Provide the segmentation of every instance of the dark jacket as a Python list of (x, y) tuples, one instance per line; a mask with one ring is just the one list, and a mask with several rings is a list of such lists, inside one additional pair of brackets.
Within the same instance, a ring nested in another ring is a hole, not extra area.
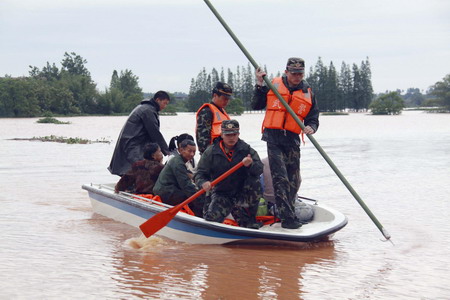
[(243, 160), (243, 158), (250, 154), (254, 162), (248, 167), (243, 166), (212, 188), (214, 192), (234, 196), (239, 193), (242, 189), (246, 180), (250, 176), (259, 177), (263, 170), (263, 165), (256, 151), (243, 141), (239, 139), (233, 151), (232, 161), (229, 161), (220, 146), (221, 137), (215, 140), (213, 145), (209, 146), (201, 156), (195, 176), (195, 181), (198, 187), (201, 187), (204, 182), (208, 181), (212, 181)]
[(164, 155), (169, 154), (168, 146), (160, 131), (159, 112), (160, 108), (157, 102), (153, 99), (143, 101), (130, 114), (119, 136), (108, 170), (113, 174), (121, 176), (128, 171), (133, 163), (143, 159), (144, 146), (148, 143), (153, 142), (159, 145)]
[(126, 191), (131, 193), (142, 194), (153, 194), (153, 188), (164, 165), (158, 161), (143, 159), (145, 160), (138, 161), (134, 163), (131, 168), (126, 174), (122, 176), (118, 183), (116, 185), (116, 192), (121, 191)]
[(164, 202), (168, 198), (170, 198), (172, 194), (177, 193), (181, 191), (185, 199), (186, 199), (198, 191), (192, 180), (188, 176), (188, 171), (184, 160), (178, 152), (173, 158), (169, 160), (160, 174), (155, 184), (154, 189), (154, 193), (162, 197)]
[[(265, 128), (263, 133), (262, 140), (279, 145), (300, 145), (300, 138), (298, 134), (288, 131), (276, 129)], [(267, 94), (270, 89), (266, 86), (259, 86), (257, 85), (254, 92), (251, 105), (253, 109), (258, 110), (266, 108), (267, 102)], [(319, 110), (314, 93), (312, 93), (312, 106), (304, 121), (304, 125), (312, 127), (316, 132), (319, 126)], [(310, 88), (309, 84), (304, 80), (301, 81), (299, 85), (293, 88), (289, 87), (285, 74), (282, 78), (284, 85), (292, 92), (303, 89), (306, 92), (308, 88)]]

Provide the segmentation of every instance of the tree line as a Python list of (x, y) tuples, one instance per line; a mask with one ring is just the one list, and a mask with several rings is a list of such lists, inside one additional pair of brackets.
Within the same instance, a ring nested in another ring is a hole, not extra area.
[[(130, 70), (113, 71), (109, 88), (99, 92), (86, 66), (87, 61), (75, 53), (66, 52), (60, 66), (48, 63), (43, 67), (30, 66), (29, 76), (16, 78), (9, 76), (0, 77), (0, 117), (33, 117), (47, 114), (68, 115), (96, 114), (100, 115), (127, 114), (145, 97), (152, 97), (151, 93), (143, 93), (139, 83), (139, 78)], [(315, 65), (310, 68), (306, 81), (310, 84), (317, 98), (321, 112), (335, 112), (347, 110), (356, 111), (364, 111), (369, 109), (380, 114), (397, 114), (406, 106), (441, 106), (450, 112), (450, 74), (431, 87), (424, 96), (417, 88), (410, 88), (405, 93), (399, 90), (392, 92), (388, 91), (374, 96), (371, 80), (370, 64), (368, 58), (359, 65), (342, 62), (339, 73), (331, 61), (327, 67), (319, 56)], [(254, 69), (248, 63), (247, 66), (237, 66), (235, 72), (228, 68), (225, 73), (223, 66), (219, 71), (214, 67), (209, 74), (204, 67), (198, 74), (196, 78), (192, 78), (188, 95), (176, 93), (166, 111), (170, 112), (181, 111), (195, 112), (202, 104), (211, 100), (213, 87), (217, 81), (226, 82), (233, 87), (233, 98), (227, 108), (227, 112), (238, 114), (251, 109), (251, 103), (255, 82)], [(276, 75), (269, 74), (269, 80), (282, 75), (279, 71)]]
[[(362, 62), (360, 67), (353, 63), (352, 68), (343, 61), (340, 74), (338, 73), (332, 61), (329, 66), (325, 66), (320, 57), (314, 67), (310, 68), (309, 74), (305, 79), (311, 86), (319, 102), (319, 109), (323, 112), (330, 112), (341, 111), (348, 109), (356, 111), (367, 110), (373, 97), (373, 90), (371, 80), (371, 74), (370, 65), (368, 59)], [(234, 99), (239, 99), (245, 110), (251, 110), (251, 101), (255, 84), (255, 77), (254, 70), (249, 64), (246, 66), (238, 66), (234, 73), (228, 68), (226, 77), (223, 67), (219, 73), (214, 67), (209, 75), (204, 68), (199, 73), (196, 79), (192, 79), (189, 94), (187, 105), (189, 110), (194, 111), (204, 103), (210, 101), (212, 89), (216, 81), (222, 81), (230, 84), (233, 88)], [(274, 75), (270, 74), (268, 79), (272, 80)], [(282, 76), (279, 71), (275, 76), (276, 77)], [(263, 69), (267, 72), (265, 65)]]
[(129, 70), (117, 72), (113, 71), (110, 87), (103, 92), (98, 91), (86, 66), (87, 61), (75, 53), (66, 52), (59, 68), (54, 64), (47, 62), (46, 66), (39, 68), (35, 66), (30, 66), (29, 77), (12, 78), (11, 76), (0, 77), (0, 117), (34, 117), (49, 113), (54, 114), (64, 115), (129, 113), (143, 98), (142, 90), (139, 86), (139, 78)]

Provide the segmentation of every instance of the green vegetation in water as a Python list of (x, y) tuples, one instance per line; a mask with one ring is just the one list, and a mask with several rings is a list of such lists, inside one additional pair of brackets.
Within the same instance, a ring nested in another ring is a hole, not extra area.
[(74, 144), (83, 144), (102, 143), (106, 143), (110, 144), (112, 142), (104, 138), (98, 139), (94, 141), (77, 137), (74, 138), (70, 137), (66, 137), (51, 135), (49, 136), (40, 137), (26, 138), (15, 138), (11, 140), (25, 140), (32, 141), (53, 142), (61, 143)]
[(55, 119), (57, 118), (49, 117), (45, 117), (40, 119), (36, 122), (39, 123), (44, 123), (61, 124), (71, 124), (71, 122), (66, 122)]
[(349, 115), (349, 113), (345, 112), (323, 112), (320, 114), (325, 116), (329, 115)]

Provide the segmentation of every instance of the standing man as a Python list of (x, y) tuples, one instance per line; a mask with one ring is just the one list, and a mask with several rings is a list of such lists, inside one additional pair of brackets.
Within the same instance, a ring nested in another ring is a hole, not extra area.
[(232, 95), (232, 87), (225, 83), (217, 82), (212, 92), (212, 102), (203, 104), (196, 113), (196, 139), (200, 155), (204, 152), (208, 146), (212, 144), (214, 139), (220, 136), (220, 131), (222, 120), (231, 120), (224, 108), (227, 106)]
[[(201, 157), (198, 166), (197, 172), (194, 178), (197, 185), (210, 193), (210, 197), (207, 197), (203, 211), (205, 220), (218, 222), (222, 223), (230, 212), (240, 226), (259, 230), (260, 224), (256, 222), (256, 215), (261, 194), (260, 175), (263, 171), (263, 165), (256, 151), (243, 141), (239, 139), (239, 123), (235, 120), (224, 120), (221, 125), (221, 137), (215, 140), (213, 145), (207, 148)], [(211, 189), (211, 182), (225, 172), (237, 164), (242, 161), (244, 166), (237, 170)]]
[(163, 110), (168, 104), (170, 100), (168, 93), (164, 91), (158, 91), (151, 99), (143, 100), (130, 114), (119, 136), (110, 165), (108, 169), (111, 173), (121, 176), (128, 171), (133, 163), (143, 159), (144, 148), (146, 144), (153, 142), (158, 144), (163, 154), (168, 156), (169, 152), (168, 147), (166, 142), (160, 131), (159, 111)]
[(263, 124), (263, 131), (262, 140), (267, 141), (267, 150), (274, 188), (276, 204), (278, 211), (278, 216), (281, 220), (283, 228), (296, 229), (300, 227), (301, 223), (295, 215), (294, 205), (300, 185), (300, 134), (313, 134), (317, 131), (319, 124), (319, 110), (310, 86), (304, 79), (305, 63), (301, 58), (292, 57), (288, 59), (285, 73), (282, 77), (274, 78), (272, 82), (279, 92), (305, 126), (303, 133), (301, 128), (272, 91), (267, 86), (263, 86), (263, 78), (267, 74), (260, 69), (256, 70), (256, 76), (257, 82), (252, 101), (252, 108), (257, 110), (267, 108)]

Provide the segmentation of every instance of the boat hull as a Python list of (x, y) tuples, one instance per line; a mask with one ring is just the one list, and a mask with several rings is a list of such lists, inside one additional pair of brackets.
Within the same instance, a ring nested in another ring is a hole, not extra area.
[[(311, 242), (322, 240), (327, 238), (335, 232), (343, 228), (347, 223), (347, 218), (341, 213), (323, 205), (314, 205), (315, 215), (314, 220), (298, 229), (293, 230), (281, 228), (280, 223), (264, 226), (258, 230), (232, 226), (214, 222), (210, 222), (203, 219), (180, 212), (164, 227), (155, 234), (177, 241), (195, 244), (250, 244), (254, 243), (261, 244), (285, 244)], [(81, 187), (88, 191), (94, 212), (118, 221), (137, 227), (156, 214), (168, 208), (158, 203), (149, 202), (134, 196), (114, 193), (111, 185), (92, 184)]]

